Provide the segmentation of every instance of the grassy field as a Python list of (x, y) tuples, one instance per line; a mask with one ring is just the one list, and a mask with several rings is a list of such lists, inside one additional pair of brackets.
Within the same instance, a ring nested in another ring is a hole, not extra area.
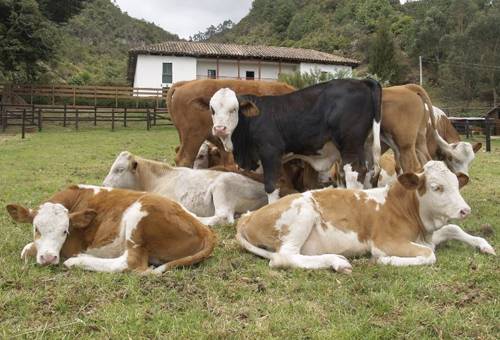
[[(500, 269), (498, 257), (488, 256), (457, 242), (450, 242), (437, 250), (438, 261), (434, 266), (399, 268), (374, 265), (369, 258), (353, 259), (353, 275), (341, 275), (328, 270), (270, 270), (266, 261), (242, 251), (234, 239), (234, 225), (216, 227), (219, 238), (219, 245), (211, 258), (195, 267), (174, 270), (159, 277), (143, 277), (132, 274), (107, 274), (65, 269), (61, 267), (38, 267), (32, 260), (25, 266), (19, 257), (22, 247), (32, 240), (31, 226), (13, 223), (3, 207), (13, 201), (33, 208), (56, 191), (71, 183), (100, 184), (117, 154), (124, 149), (149, 158), (172, 161), (177, 140), (176, 131), (170, 128), (154, 129), (149, 132), (142, 129), (121, 129), (113, 133), (106, 129), (71, 131), (58, 128), (30, 135), (24, 141), (18, 136), (0, 135), (0, 228), (2, 235), (0, 246), (0, 337), (53, 338), (227, 338), (254, 338), (275, 337), (298, 338), (471, 338), (498, 339), (500, 335)], [(480, 152), (471, 170), (471, 183), (462, 191), (473, 210), (473, 215), (461, 224), (466, 230), (481, 235), (485, 224), (491, 225), (495, 232), (485, 237), (499, 252), (500, 239), (500, 141), (494, 141), (492, 154)]]

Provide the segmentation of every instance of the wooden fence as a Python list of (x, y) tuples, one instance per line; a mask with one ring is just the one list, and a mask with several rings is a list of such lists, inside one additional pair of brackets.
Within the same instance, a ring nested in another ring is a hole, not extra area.
[(119, 100), (124, 99), (136, 101), (136, 107), (142, 101), (146, 100), (154, 102), (157, 108), (163, 106), (168, 88), (139, 88), (120, 86), (83, 86), (61, 85), (36, 85), (30, 84), (26, 85), (6, 84), (0, 84), (0, 94), (7, 96), (18, 96), (24, 98), (27, 103), (31, 104), (35, 104), (35, 97), (45, 97), (52, 105), (56, 105), (57, 98), (70, 98), (74, 107), (79, 99), (94, 100), (94, 106), (98, 106), (96, 102), (100, 99), (109, 99), (114, 100), (115, 107), (118, 107)]
[(2, 131), (6, 130), (8, 126), (21, 126), (21, 137), (25, 139), (25, 134), (28, 129), (37, 129), (41, 132), (43, 127), (46, 123), (62, 123), (62, 127), (73, 126), (78, 130), (81, 123), (85, 122), (90, 123), (95, 127), (100, 122), (106, 122), (110, 124), (111, 130), (114, 130), (117, 124), (121, 124), (125, 127), (131, 122), (146, 122), (145, 126), (148, 131), (153, 126), (172, 125), (167, 109), (163, 108), (135, 108), (103, 107), (91, 106), (43, 105), (6, 105), (0, 104), (0, 124)]
[(491, 137), (495, 128), (495, 121), (488, 117), (447, 117), (451, 122), (457, 131), (461, 134), (465, 134), (468, 139), (474, 130), (478, 130), (485, 135), (486, 152), (491, 152)]

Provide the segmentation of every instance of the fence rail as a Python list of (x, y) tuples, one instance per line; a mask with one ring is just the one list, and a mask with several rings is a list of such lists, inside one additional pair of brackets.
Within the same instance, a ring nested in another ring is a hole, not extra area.
[(26, 128), (37, 128), (40, 132), (46, 123), (62, 123), (62, 127), (74, 126), (77, 131), (81, 123), (89, 121), (94, 127), (100, 122), (106, 122), (111, 123), (111, 130), (114, 130), (118, 123), (127, 128), (129, 122), (145, 122), (147, 131), (153, 126), (172, 125), (167, 109), (163, 108), (134, 108), (112, 107), (54, 105), (10, 105), (0, 104), (0, 125), (3, 132), (10, 126), (20, 126), (21, 130), (22, 138), (25, 138)]

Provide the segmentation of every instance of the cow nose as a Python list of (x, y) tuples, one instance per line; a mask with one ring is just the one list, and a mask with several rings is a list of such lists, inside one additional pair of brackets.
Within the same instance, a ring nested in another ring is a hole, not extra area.
[(467, 207), (460, 210), (460, 216), (461, 218), (465, 218), (467, 216), (471, 213), (471, 208), (469, 207)]
[(227, 130), (226, 126), (214, 126), (214, 135), (219, 135), (223, 136), (227, 134)]
[(57, 256), (52, 255), (48, 254), (44, 254), (46, 255), (41, 255), (41, 259), (43, 264), (51, 264), (56, 262), (57, 260)]

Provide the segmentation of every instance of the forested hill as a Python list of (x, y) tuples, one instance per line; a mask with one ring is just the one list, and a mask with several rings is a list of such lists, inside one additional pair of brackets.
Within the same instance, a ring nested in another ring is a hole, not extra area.
[(129, 49), (140, 45), (180, 39), (176, 36), (151, 23), (133, 18), (123, 12), (110, 0), (22, 0), (10, 1), (0, 0), (0, 45), (8, 48), (0, 48), (0, 82), (12, 82), (66, 83), (82, 85), (94, 84), (126, 84), (126, 72)]
[(169, 40), (178, 40), (178, 37), (151, 23), (136, 19), (123, 12), (108, 0), (91, 0), (80, 13), (69, 20), (67, 24), (61, 28), (62, 42), (58, 56), (59, 61), (55, 69), (59, 77), (75, 83), (101, 84), (105, 83), (114, 84), (126, 83), (126, 69), (129, 49), (144, 44), (149, 44)]
[(423, 56), (427, 84), (433, 84), (443, 92), (443, 97), (453, 97), (469, 100), (493, 101), (494, 92), (499, 93), (500, 87), (500, 0), (420, 0), (401, 5), (399, 0), (254, 0), (250, 13), (234, 26), (210, 37), (208, 41), (265, 44), (309, 48), (355, 57), (364, 62), (361, 71), (368, 71), (393, 84), (417, 80), (419, 55)]

